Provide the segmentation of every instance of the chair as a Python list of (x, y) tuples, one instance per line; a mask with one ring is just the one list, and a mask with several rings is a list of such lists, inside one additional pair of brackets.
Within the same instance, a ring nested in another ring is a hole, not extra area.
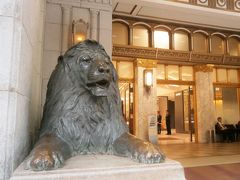
[(222, 136), (224, 136), (221, 132), (221, 130), (219, 130), (218, 124), (215, 124), (215, 142), (223, 142), (224, 141), (224, 137)]

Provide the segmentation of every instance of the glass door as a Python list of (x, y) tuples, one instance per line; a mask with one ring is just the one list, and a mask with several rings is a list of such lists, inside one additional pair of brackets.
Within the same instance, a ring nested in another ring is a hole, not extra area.
[(184, 108), (183, 107), (184, 114), (183, 112), (184, 116), (184, 132), (186, 133), (190, 133), (191, 131), (194, 132), (194, 116), (193, 99), (193, 91), (191, 86), (188, 87), (190, 88), (183, 90), (183, 106)]
[(122, 112), (126, 122), (128, 124), (130, 133), (134, 134), (133, 133), (133, 129), (134, 111), (133, 104), (134, 100), (133, 87), (133, 83), (129, 82), (119, 82), (119, 87), (121, 99), (122, 107)]

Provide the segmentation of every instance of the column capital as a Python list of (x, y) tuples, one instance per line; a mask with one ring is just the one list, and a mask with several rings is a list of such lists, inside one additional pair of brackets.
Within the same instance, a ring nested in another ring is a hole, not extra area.
[(213, 65), (202, 64), (200, 65), (195, 65), (194, 68), (195, 72), (213, 72)]
[(93, 14), (98, 15), (100, 10), (96, 9), (90, 8), (90, 13)]
[(137, 67), (152, 68), (157, 68), (157, 61), (156, 60), (144, 59), (137, 58), (135, 61), (135, 63)]

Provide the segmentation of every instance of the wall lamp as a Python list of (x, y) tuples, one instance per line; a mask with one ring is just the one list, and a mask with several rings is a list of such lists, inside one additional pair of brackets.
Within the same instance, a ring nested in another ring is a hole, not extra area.
[(152, 69), (145, 69), (144, 72), (144, 83), (145, 87), (150, 88), (153, 84), (153, 73)]
[(87, 35), (88, 25), (88, 23), (87, 23), (81, 19), (79, 20), (73, 20), (72, 25), (72, 44), (74, 45), (85, 40)]

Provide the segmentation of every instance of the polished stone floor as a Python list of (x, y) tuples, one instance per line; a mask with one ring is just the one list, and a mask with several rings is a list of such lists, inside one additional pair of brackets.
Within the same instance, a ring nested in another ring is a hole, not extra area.
[(179, 161), (185, 167), (189, 167), (202, 166), (220, 164), (240, 163), (240, 142), (236, 142), (232, 143), (209, 143), (203, 144), (197, 143), (193, 143), (171, 144), (160, 144), (160, 147), (164, 153), (165, 153), (168, 158)]
[(227, 164), (217, 165), (205, 166), (186, 168), (184, 169), (185, 173), (185, 178), (188, 180), (229, 180), (239, 180), (240, 178), (240, 163), (235, 163), (233, 164)]
[(240, 169), (239, 171), (240, 163), (240, 142), (228, 143), (198, 143), (190, 142), (189, 135), (183, 134), (178, 134), (174, 133), (170, 136), (168, 136), (162, 133), (162, 134), (158, 136), (159, 145), (162, 151), (166, 154), (167, 158), (175, 160), (181, 163), (184, 168), (186, 180), (191, 180), (236, 180), (240, 179)]
[(195, 141), (194, 133), (192, 136), (192, 141), (191, 138), (190, 134), (178, 133), (175, 132), (175, 129), (171, 129), (172, 133), (171, 135), (165, 135), (167, 134), (166, 130), (163, 130), (160, 135), (159, 133), (158, 136), (159, 144), (175, 144), (190, 143)]

